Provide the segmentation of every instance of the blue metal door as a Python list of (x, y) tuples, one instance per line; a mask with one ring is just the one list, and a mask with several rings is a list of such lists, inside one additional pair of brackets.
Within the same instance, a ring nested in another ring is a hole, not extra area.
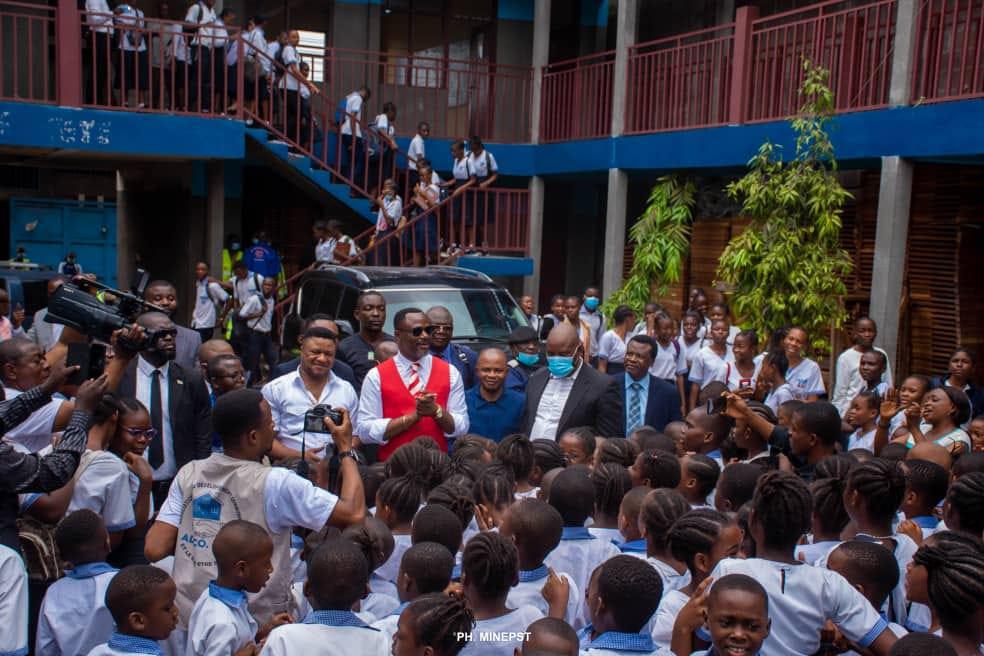
[(11, 259), (18, 246), (23, 246), (30, 261), (56, 268), (68, 252), (74, 252), (84, 272), (96, 274), (100, 281), (115, 287), (117, 283), (116, 256), (116, 205), (112, 202), (84, 202), (65, 200), (37, 198), (12, 198), (11, 203), (10, 234)]

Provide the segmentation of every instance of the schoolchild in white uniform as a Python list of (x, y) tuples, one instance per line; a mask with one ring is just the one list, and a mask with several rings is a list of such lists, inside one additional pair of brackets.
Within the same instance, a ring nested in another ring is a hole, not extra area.
[(60, 558), (72, 565), (65, 572), (65, 577), (52, 584), (47, 590), (39, 612), (35, 655), (42, 656), (61, 654), (85, 654), (104, 641), (113, 632), (114, 622), (105, 602), (107, 588), (118, 570), (105, 562), (109, 549), (109, 541), (104, 523), (98, 514), (90, 510), (80, 510), (66, 516), (55, 528), (55, 538)]
[(442, 594), (428, 594), (420, 597), (409, 604), (399, 618), (396, 632), (392, 641), (392, 655), (397, 656), (411, 656), (422, 653), (427, 649), (435, 656), (453, 656), (460, 653), (470, 638), (476, 637), (474, 615), (465, 600), (459, 597)]
[[(854, 322), (853, 335), (854, 344), (839, 355), (836, 364), (833, 389), (831, 401), (837, 408), (841, 416), (845, 416), (851, 401), (859, 392), (867, 387), (859, 372), (860, 359), (864, 352), (873, 348), (883, 354), (887, 361), (887, 353), (873, 346), (873, 342), (877, 336), (877, 327), (874, 321), (868, 317), (861, 316)], [(886, 367), (880, 382), (885, 382), (888, 387), (892, 387), (892, 376), (890, 368)]]
[(855, 449), (864, 449), (874, 454), (874, 445), (880, 406), (880, 397), (876, 392), (861, 391), (852, 401), (845, 419), (855, 429), (848, 438), (848, 451)]
[(114, 16), (107, 0), (86, 0), (84, 6), (86, 13), (85, 21), (88, 33), (86, 40), (90, 39), (90, 52), (83, 59), (83, 65), (90, 70), (92, 78), (89, 84), (85, 85), (85, 100), (89, 103), (95, 103), (106, 106), (112, 98), (113, 84), (112, 75), (114, 58), (111, 52), (112, 39), (114, 32)]
[(598, 370), (609, 375), (621, 374), (625, 371), (624, 361), (627, 349), (627, 343), (631, 336), (631, 332), (636, 320), (636, 314), (627, 306), (623, 305), (616, 308), (613, 314), (613, 329), (607, 331), (602, 334), (598, 344)]
[(368, 585), (369, 567), (361, 549), (348, 539), (329, 539), (315, 550), (308, 563), (308, 579), (303, 589), (313, 609), (301, 623), (281, 625), (269, 634), (261, 652), (262, 656), (294, 656), (298, 654), (321, 654), (327, 656), (376, 656), (387, 653), (390, 647), (381, 631), (373, 628), (353, 613), (351, 609), (364, 595)]
[[(550, 577), (551, 570), (544, 564), (547, 555), (559, 544), (564, 522), (557, 510), (545, 502), (534, 499), (524, 499), (513, 504), (505, 512), (499, 526), (500, 535), (512, 540), (517, 548), (519, 560), (519, 582), (510, 589), (506, 603), (508, 607), (516, 609), (528, 605), (538, 608), (545, 616), (549, 613), (549, 604), (543, 596), (543, 589)], [(577, 629), (581, 623), (580, 607), (583, 596), (569, 575), (558, 571), (555, 576), (565, 579), (569, 587), (567, 608), (563, 619)]]
[(814, 361), (802, 354), (808, 345), (808, 337), (806, 331), (799, 326), (791, 327), (783, 341), (783, 348), (789, 363), (785, 378), (792, 388), (795, 398), (799, 400), (812, 401), (825, 394), (826, 390), (819, 365)]
[(417, 130), (408, 147), (407, 154), (407, 164), (409, 175), (408, 185), (412, 189), (419, 182), (418, 167), (421, 162), (426, 159), (426, 140), (430, 133), (429, 123), (421, 122), (417, 125)]
[(679, 341), (675, 336), (673, 319), (664, 313), (660, 313), (655, 320), (655, 340), (658, 346), (649, 374), (667, 381), (676, 386), (678, 376), (682, 376), (688, 369), (686, 354)]
[(273, 544), (267, 532), (257, 524), (241, 520), (235, 520), (223, 526), (215, 537), (212, 548), (218, 571), (217, 577), (199, 597), (192, 611), (188, 628), (188, 656), (223, 656), (234, 654), (248, 645), (260, 643), (273, 628), (291, 621), (290, 615), (283, 613), (274, 616), (269, 623), (260, 628), (248, 609), (246, 593), (257, 593), (264, 587), (272, 571)]
[(700, 314), (694, 311), (687, 311), (681, 321), (680, 334), (678, 340), (684, 355), (687, 365), (688, 372), (697, 354), (704, 345), (703, 338), (703, 331)]
[(730, 313), (730, 309), (726, 303), (720, 302), (710, 305), (707, 311), (707, 319), (713, 324), (714, 321), (721, 320), (726, 321), (729, 325), (729, 332), (727, 340), (728, 347), (732, 347), (736, 338), (741, 331), (740, 327), (734, 324), (733, 318)]
[(761, 364), (765, 354), (758, 354), (758, 347), (759, 343), (757, 333), (753, 330), (746, 330), (736, 333), (731, 344), (734, 361), (728, 369), (728, 376), (725, 381), (729, 390), (735, 392), (744, 389), (754, 389), (757, 380), (760, 372)]
[(203, 343), (213, 337), (217, 319), (217, 309), (223, 307), (230, 296), (222, 288), (220, 284), (209, 279), (209, 266), (204, 262), (197, 262), (196, 267), (196, 299), (192, 317), (191, 328), (199, 332)]
[(404, 552), (398, 574), (396, 587), (400, 604), (386, 616), (374, 622), (372, 626), (380, 631), (390, 644), (397, 629), (398, 621), (402, 613), (411, 602), (422, 596), (432, 594), (442, 594), (451, 582), (451, 575), (455, 565), (454, 555), (443, 545), (433, 542), (422, 542), (414, 545)]
[(397, 585), (399, 570), (404, 554), (411, 547), (411, 530), (413, 518), (420, 506), (421, 499), (426, 491), (415, 474), (386, 479), (376, 493), (375, 517), (388, 527), (392, 533), (395, 546), (390, 557), (374, 571), (374, 577)]
[(894, 640), (888, 624), (862, 595), (839, 574), (796, 561), (794, 554), (796, 544), (809, 527), (812, 499), (806, 484), (795, 474), (773, 470), (760, 478), (752, 504), (750, 531), (757, 549), (755, 558), (741, 559), (730, 558), (720, 561), (710, 575), (716, 580), (734, 572), (745, 574), (758, 581), (768, 592), (772, 630), (759, 652), (764, 656), (811, 656), (819, 648), (821, 631), (829, 618), (847, 639), (870, 649), (879, 656), (885, 656)]
[(569, 575), (579, 590), (585, 590), (591, 573), (599, 564), (620, 553), (616, 545), (592, 535), (585, 524), (593, 512), (594, 500), (593, 484), (585, 468), (570, 468), (559, 473), (550, 486), (548, 502), (560, 513), (564, 523), (560, 544), (545, 558), (545, 564), (556, 572), (562, 572)]
[(464, 141), (456, 140), (451, 144), (452, 167), (450, 180), (441, 184), (452, 194), (451, 209), (451, 215), (453, 242), (465, 244), (468, 237), (468, 228), (474, 225), (476, 207), (475, 194), (463, 195), (466, 190), (477, 184)]
[(498, 166), (495, 157), (486, 150), (479, 136), (472, 136), (469, 141), (468, 166), (479, 190), (475, 196), (474, 224), (470, 228), (465, 242), (470, 246), (480, 247), (483, 240), (484, 233), (489, 230), (496, 217), (495, 196), (484, 191), (495, 183), (499, 174)]
[[(713, 582), (707, 596), (706, 617), (703, 613), (695, 622), (706, 624), (708, 631), (704, 631), (705, 642), (710, 641), (712, 646), (706, 651), (695, 652), (690, 656), (716, 656), (739, 653), (755, 656), (764, 653), (760, 650), (771, 629), (768, 594), (761, 584), (754, 579), (743, 574), (731, 574)], [(683, 627), (694, 628), (694, 624)], [(689, 648), (682, 653), (690, 653)]]
[(28, 576), (21, 554), (0, 543), (0, 626), (5, 627), (0, 633), (0, 653), (21, 654), (28, 654)]
[(117, 7), (116, 20), (119, 32), (119, 45), (123, 55), (123, 84), (121, 101), (125, 107), (128, 103), (127, 96), (130, 91), (135, 91), (137, 96), (137, 109), (143, 109), (146, 104), (146, 94), (149, 87), (150, 69), (147, 48), (148, 35), (144, 32), (145, 24), (143, 11), (131, 5), (124, 4)]
[(666, 591), (650, 623), (652, 639), (657, 647), (669, 648), (672, 640), (673, 626), (679, 612), (721, 559), (737, 556), (742, 540), (742, 532), (735, 519), (713, 509), (697, 509), (687, 513), (675, 522), (666, 537), (669, 554), (676, 560), (685, 564), (690, 574), (690, 582), (682, 588)]
[(712, 381), (726, 382), (730, 374), (730, 370), (733, 366), (734, 355), (727, 344), (727, 340), (729, 327), (726, 321), (720, 320), (712, 324), (710, 332), (710, 343), (700, 349), (691, 364), (689, 376), (690, 385), (689, 398), (689, 408), (696, 407), (700, 390)]
[(647, 562), (629, 555), (619, 555), (598, 566), (591, 576), (585, 604), (591, 622), (579, 632), (582, 653), (592, 656), (668, 654), (668, 650), (658, 650), (646, 626), (659, 605), (663, 593), (661, 576)]
[(130, 654), (145, 654), (153, 656), (163, 656), (162, 642), (168, 640), (178, 623), (178, 608), (175, 602), (177, 587), (169, 575), (161, 569), (151, 565), (133, 565), (120, 570), (110, 582), (106, 590), (105, 603), (111, 614), (116, 626), (106, 642), (97, 646), (89, 652), (87, 656), (122, 656)]
[(785, 353), (774, 351), (765, 355), (761, 361), (759, 373), (759, 380), (767, 386), (769, 391), (762, 402), (771, 409), (774, 415), (778, 417), (779, 407), (787, 401), (796, 400), (791, 386), (787, 383), (785, 378), (789, 365)]
[(676, 559), (668, 550), (667, 536), (673, 524), (691, 510), (690, 505), (680, 493), (673, 489), (659, 488), (649, 492), (642, 503), (639, 516), (639, 527), (646, 544), (646, 552), (642, 554), (631, 554), (644, 558), (657, 572), (661, 578), (663, 594), (686, 587), (691, 583), (691, 575), (685, 563)]
[(825, 476), (814, 481), (810, 486), (813, 502), (813, 509), (811, 515), (811, 530), (808, 536), (809, 543), (798, 545), (795, 549), (796, 560), (812, 565), (822, 558), (841, 542), (840, 535), (850, 520), (843, 502), (843, 477), (846, 473), (839, 476)]
[[(508, 539), (496, 532), (483, 532), (475, 536), (467, 543), (463, 552), (461, 582), (465, 598), (473, 612), (476, 620), (471, 641), (460, 651), (461, 656), (508, 656), (521, 642), (521, 635), (532, 622), (544, 616), (538, 608), (526, 605), (513, 609), (506, 604), (510, 589), (519, 581), (519, 560), (516, 546)], [(569, 600), (566, 586), (555, 576), (552, 585), (547, 586), (551, 617), (563, 617)]]
[(901, 509), (906, 519), (919, 527), (923, 540), (934, 534), (940, 528), (940, 521), (934, 513), (937, 507), (945, 499), (949, 484), (949, 475), (946, 469), (935, 463), (919, 459), (906, 459), (903, 464), (906, 481), (906, 487)]

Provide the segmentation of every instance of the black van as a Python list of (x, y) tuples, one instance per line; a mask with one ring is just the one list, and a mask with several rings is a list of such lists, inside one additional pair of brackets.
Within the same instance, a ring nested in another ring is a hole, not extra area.
[(301, 321), (314, 314), (323, 313), (336, 317), (343, 331), (359, 329), (353, 315), (357, 298), (363, 291), (373, 290), (382, 294), (387, 304), (386, 332), (393, 333), (392, 319), (401, 308), (418, 307), (424, 310), (436, 305), (447, 306), (454, 319), (454, 341), (478, 348), (493, 344), (503, 344), (507, 336), (518, 327), (529, 325), (525, 315), (509, 292), (483, 273), (459, 267), (433, 266), (421, 268), (371, 267), (350, 267), (331, 265), (323, 265), (301, 277), (297, 294), (285, 315), (280, 342), (289, 350), (295, 347)]

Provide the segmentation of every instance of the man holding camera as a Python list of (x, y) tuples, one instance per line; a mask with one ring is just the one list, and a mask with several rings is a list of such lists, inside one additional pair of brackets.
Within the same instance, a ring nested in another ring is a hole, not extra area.
[(262, 388), (263, 396), (269, 404), (278, 436), (271, 450), (271, 457), (275, 459), (301, 457), (303, 448), (305, 459), (316, 461), (323, 457), (325, 448), (332, 440), (324, 425), (325, 405), (334, 410), (345, 409), (353, 418), (359, 403), (353, 386), (332, 373), (337, 347), (337, 334), (325, 328), (311, 327), (302, 335), (300, 343), (300, 364), (295, 371), (271, 381)]
[(120, 385), (121, 396), (137, 398), (148, 409), (157, 437), (152, 440), (145, 453), (153, 471), (153, 495), (156, 508), (163, 503), (172, 480), (182, 466), (191, 461), (208, 457), (211, 452), (210, 399), (203, 380), (197, 371), (186, 369), (175, 361), (177, 331), (169, 316), (160, 312), (150, 312), (139, 315), (136, 323), (146, 331), (146, 338), (136, 360), (130, 363)]

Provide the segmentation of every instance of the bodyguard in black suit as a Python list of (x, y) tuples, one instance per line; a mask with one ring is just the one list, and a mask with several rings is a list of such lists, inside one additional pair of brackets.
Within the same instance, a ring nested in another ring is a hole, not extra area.
[(618, 390), (623, 403), (624, 411), (621, 417), (621, 431), (617, 434), (627, 436), (635, 429), (645, 425), (662, 431), (668, 422), (681, 420), (680, 408), (681, 402), (677, 388), (670, 383), (649, 374), (658, 345), (651, 337), (644, 335), (636, 335), (627, 344), (625, 359), (625, 372), (613, 376), (618, 382)]
[(588, 426), (601, 436), (620, 436), (623, 409), (618, 382), (590, 367), (584, 360), (583, 348), (576, 330), (570, 324), (561, 324), (552, 329), (547, 340), (548, 367), (535, 372), (530, 376), (526, 391), (526, 403), (520, 431), (535, 439), (558, 439), (569, 427)]
[[(129, 365), (119, 386), (120, 396), (138, 398), (147, 408), (151, 417), (151, 423), (157, 434), (147, 447), (146, 455), (154, 472), (153, 490), (156, 507), (161, 507), (173, 477), (182, 466), (193, 460), (207, 458), (211, 452), (211, 405), (208, 391), (199, 370), (187, 370), (176, 362), (175, 327), (166, 314), (151, 311), (138, 317), (137, 323), (145, 329), (148, 337), (147, 345)], [(165, 388), (167, 412), (164, 412), (164, 392)]]

